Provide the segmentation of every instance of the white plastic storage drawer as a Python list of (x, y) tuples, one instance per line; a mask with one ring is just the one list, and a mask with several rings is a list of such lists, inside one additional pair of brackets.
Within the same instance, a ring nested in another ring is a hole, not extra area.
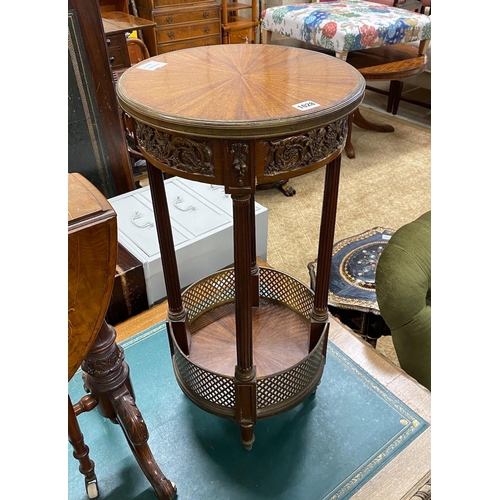
[[(225, 195), (223, 187), (191, 181), (174, 177), (164, 181), (166, 189), (181, 287), (185, 287), (209, 274), (234, 264), (232, 202), (230, 195)], [(143, 264), (149, 306), (165, 298), (166, 290), (162, 270), (157, 233), (149, 187), (145, 187), (110, 199), (109, 200), (117, 214), (118, 226), (118, 241)], [(268, 210), (256, 202), (255, 207), (257, 256), (265, 261), (267, 257)]]

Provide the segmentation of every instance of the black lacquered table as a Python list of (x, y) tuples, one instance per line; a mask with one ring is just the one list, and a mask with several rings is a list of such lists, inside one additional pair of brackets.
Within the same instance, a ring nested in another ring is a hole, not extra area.
[[(376, 294), (376, 270), (379, 258), (394, 231), (388, 228), (376, 227), (362, 233), (341, 240), (334, 245), (332, 253), (328, 295), (328, 305), (330, 312), (375, 347), (378, 339), (383, 335), (390, 335), (390, 331), (380, 315)], [(315, 290), (317, 275), (317, 261), (312, 261), (308, 266), (311, 282), (311, 288)]]

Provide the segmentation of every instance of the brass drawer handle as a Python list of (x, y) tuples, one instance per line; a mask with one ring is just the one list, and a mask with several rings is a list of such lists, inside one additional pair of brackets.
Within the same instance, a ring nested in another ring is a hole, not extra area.
[(175, 32), (172, 32), (168, 33), (169, 38), (174, 38), (175, 36)]
[(169, 17), (165, 17), (167, 18), (165, 19), (167, 23), (172, 23), (173, 21), (173, 17), (171, 16), (167, 16)]
[(205, 27), (204, 30), (207, 34), (208, 33), (210, 32), (210, 27)]
[(208, 18), (210, 15), (210, 13), (208, 12), (203, 12), (203, 16), (204, 18)]

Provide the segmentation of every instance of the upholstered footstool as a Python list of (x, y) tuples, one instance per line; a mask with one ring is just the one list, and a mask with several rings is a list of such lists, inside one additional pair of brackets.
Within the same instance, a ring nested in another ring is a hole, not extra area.
[(425, 54), (431, 39), (431, 20), (429, 16), (398, 8), (361, 0), (302, 3), (271, 7), (263, 10), (261, 17), (262, 43), (270, 43), (274, 33), (316, 46), (334, 52), (336, 57), (347, 61), (348, 52), (419, 41), (419, 54)]
[[(380, 227), (376, 227), (367, 231), (340, 241), (334, 245), (332, 255), (328, 299), (328, 307), (331, 313), (356, 333), (375, 347), (379, 338), (383, 335), (390, 335), (390, 331), (381, 316), (377, 302), (375, 286), (375, 273), (379, 257), (392, 236), (393, 230)], [(316, 260), (308, 264), (311, 288), (315, 290), (316, 272)]]

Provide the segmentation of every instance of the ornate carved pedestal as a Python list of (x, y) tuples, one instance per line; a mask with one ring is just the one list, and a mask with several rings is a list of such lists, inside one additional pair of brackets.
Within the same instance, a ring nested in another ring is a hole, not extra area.
[[(316, 389), (322, 376), (328, 332), (327, 291), (334, 234), (340, 167), (340, 156), (347, 137), (348, 119), (363, 99), (365, 83), (359, 72), (344, 62), (319, 53), (294, 48), (266, 45), (230, 44), (189, 49), (155, 57), (126, 71), (117, 84), (117, 94), (121, 107), (136, 121), (138, 144), (148, 163), (148, 170), (169, 306), (168, 323), (174, 372), (182, 390), (198, 406), (219, 416), (235, 419), (240, 426), (243, 445), (249, 450), (254, 440), (254, 427), (258, 419), (279, 414), (297, 405)], [(277, 182), (309, 172), (325, 166), (325, 189), (318, 254), (318, 279), (315, 293), (289, 275), (257, 265), (255, 251), (254, 193), (257, 185)], [(234, 243), (234, 267), (203, 278), (181, 293), (168, 205), (163, 182), (163, 172), (193, 180), (223, 186), (233, 201)]]

